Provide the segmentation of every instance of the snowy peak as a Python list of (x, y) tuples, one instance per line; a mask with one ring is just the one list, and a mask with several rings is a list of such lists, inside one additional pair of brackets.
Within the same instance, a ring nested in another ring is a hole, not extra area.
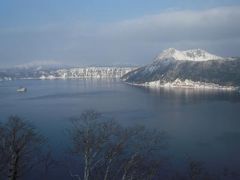
[(165, 50), (161, 53), (155, 58), (155, 61), (168, 60), (180, 60), (197, 61), (201, 61), (216, 60), (220, 60), (224, 59), (224, 58), (211, 54), (203, 50), (199, 49), (195, 49), (183, 51), (179, 51), (179, 50), (172, 48), (170, 48)]
[(194, 50), (183, 51), (183, 54), (187, 55), (185, 56), (189, 58), (189, 60), (201, 61), (214, 60), (221, 60), (225, 58), (215, 55), (211, 54), (206, 51), (199, 49), (192, 49)]

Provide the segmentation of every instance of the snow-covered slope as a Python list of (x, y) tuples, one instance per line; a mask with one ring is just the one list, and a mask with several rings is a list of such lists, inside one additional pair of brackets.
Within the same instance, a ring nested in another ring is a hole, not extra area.
[(151, 64), (141, 67), (123, 76), (122, 79), (128, 83), (136, 85), (140, 85), (164, 87), (168, 86), (169, 87), (180, 87), (199, 88), (208, 87), (212, 88), (233, 89), (232, 87), (240, 87), (240, 58), (223, 58), (209, 53), (200, 49), (183, 51), (179, 51), (175, 49), (171, 48), (164, 51), (158, 56), (155, 59)]
[(68, 79), (87, 78), (119, 78), (126, 74), (127, 73), (133, 70), (135, 68), (127, 67), (88, 67), (86, 68), (79, 68), (61, 69), (57, 70), (53, 72), (42, 74), (42, 76), (40, 76), (40, 79)]
[(137, 68), (133, 67), (84, 67), (82, 68), (63, 68), (59, 69), (55, 68), (54, 69), (48, 68), (43, 69), (41, 68), (27, 68), (29, 69), (23, 68), (16, 68), (10, 69), (0, 72), (0, 81), (15, 79), (68, 79), (89, 78), (119, 78), (126, 74), (127, 73)]
[(160, 81), (162, 80), (147, 82), (140, 84), (134, 84), (136, 85), (145, 86), (154, 88), (158, 88), (162, 87), (167, 88), (177, 88), (181, 87), (182, 88), (199, 89), (205, 89), (203, 90), (210, 89), (217, 89), (228, 90), (230, 91), (238, 89), (237, 87), (233, 86), (228, 86), (220, 85), (215, 83), (211, 83), (196, 81), (194, 81), (186, 79), (184, 80), (176, 79), (176, 80), (168, 82)]
[(217, 60), (221, 60), (225, 58), (211, 54), (203, 50), (199, 49), (195, 49), (183, 51), (179, 51), (179, 50), (172, 48), (170, 48), (165, 50), (161, 53), (155, 58), (155, 61), (167, 60), (168, 59), (173, 60), (171, 59), (178, 60), (196, 61), (200, 61)]

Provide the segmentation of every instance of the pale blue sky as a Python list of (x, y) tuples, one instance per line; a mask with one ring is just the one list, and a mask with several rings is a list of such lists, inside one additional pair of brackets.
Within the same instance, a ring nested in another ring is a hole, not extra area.
[(240, 1), (238, 0), (169, 0), (124, 0), (118, 1), (108, 0), (0, 0), (0, 67), (12, 66), (27, 63), (33, 61), (54, 61), (72, 65), (131, 63), (129, 64), (142, 64), (149, 63), (156, 54), (165, 48), (172, 47), (183, 49), (195, 48), (199, 47), (224, 56), (238, 56), (240, 47), (240, 35), (238, 22), (240, 17)]

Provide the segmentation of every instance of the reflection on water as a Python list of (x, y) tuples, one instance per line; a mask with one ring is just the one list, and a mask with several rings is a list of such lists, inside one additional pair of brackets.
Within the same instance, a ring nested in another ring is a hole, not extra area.
[(33, 100), (42, 99), (42, 100), (46, 99), (50, 99), (67, 98), (78, 98), (91, 96), (108, 95), (115, 92), (111, 91), (93, 91), (91, 92), (87, 92), (71, 93), (66, 93), (52, 94), (40, 96), (38, 96), (26, 98), (26, 100)]
[(173, 98), (177, 101), (181, 102), (182, 103), (195, 103), (203, 101), (221, 101), (236, 102), (240, 102), (240, 93), (236, 91), (232, 91), (216, 89), (203, 89), (183, 88), (170, 88), (164, 87), (158, 88), (142, 87), (138, 87), (136, 88), (141, 88), (142, 90), (152, 94), (157, 95), (164, 96), (169, 98)]
[[(169, 145), (169, 153), (175, 158), (181, 160), (188, 154), (197, 159), (208, 162), (212, 166), (219, 166), (223, 165), (240, 167), (240, 157), (235, 155), (240, 151), (239, 137), (240, 131), (240, 94), (236, 92), (215, 90), (205, 90), (173, 88), (166, 88), (154, 89), (141, 87), (137, 87), (125, 84), (117, 80), (103, 80), (59, 80), (47, 81), (31, 80), (0, 82), (0, 120), (6, 119), (10, 114), (16, 114), (26, 119), (31, 121), (48, 137), (50, 142), (53, 147), (59, 154), (63, 153), (67, 144), (64, 131), (69, 124), (68, 120), (71, 117), (79, 116), (81, 112), (87, 109), (95, 109), (101, 112), (108, 117), (112, 117), (121, 123), (127, 126), (131, 124), (142, 124), (148, 127), (166, 131), (171, 138)], [(20, 86), (28, 87), (28, 92), (25, 94), (17, 94), (16, 89)]]

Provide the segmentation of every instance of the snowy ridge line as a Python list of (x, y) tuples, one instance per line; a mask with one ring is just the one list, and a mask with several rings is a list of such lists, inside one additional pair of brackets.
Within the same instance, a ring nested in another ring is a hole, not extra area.
[(121, 77), (122, 76), (85, 76), (69, 77), (63, 77), (47, 76), (42, 76), (38, 78), (21, 78), (24, 79), (31, 79), (46, 80), (65, 80), (69, 79), (67, 80), (76, 79), (107, 79), (112, 78), (116, 79), (115, 78), (117, 79)]
[(167, 60), (168, 59), (180, 60), (191, 61), (200, 61), (217, 60), (222, 60), (225, 58), (212, 54), (211, 54), (204, 50), (200, 49), (194, 49), (183, 51), (178, 50), (173, 48), (169, 48), (160, 53), (155, 59), (155, 61)]
[(38, 78), (43, 79), (70, 79), (89, 78), (119, 78), (123, 76), (125, 74), (133, 70), (133, 68), (125, 68), (107, 67), (91, 67), (87, 68), (80, 68), (62, 69), (56, 70), (54, 74), (50, 74), (44, 75), (44, 74), (40, 77)]
[(153, 88), (161, 88), (159, 87), (168, 88), (179, 88), (194, 89), (211, 90), (219, 90), (230, 91), (234, 91), (239, 90), (239, 87), (231, 86), (222, 86), (218, 84), (213, 83), (209, 83), (197, 81), (194, 81), (186, 79), (184, 81), (179, 79), (174, 80), (176, 81), (170, 82), (161, 82), (160, 80), (156, 81), (147, 82), (143, 83), (133, 83), (125, 82), (128, 84), (136, 86), (141, 86)]
[(11, 81), (13, 79), (10, 77), (2, 77), (4, 78), (0, 78), (0, 82), (3, 81)]
[(33, 70), (21, 72), (10, 72), (11, 78), (8, 78), (7, 75), (0, 76), (0, 81), (8, 80), (23, 79), (27, 80), (28, 79), (52, 80), (57, 79), (75, 79), (96, 78), (98, 79), (103, 78), (119, 78), (131, 71), (135, 69), (135, 67), (88, 67), (84, 68), (74, 68), (66, 69), (46, 70), (36, 70), (38, 71)]

